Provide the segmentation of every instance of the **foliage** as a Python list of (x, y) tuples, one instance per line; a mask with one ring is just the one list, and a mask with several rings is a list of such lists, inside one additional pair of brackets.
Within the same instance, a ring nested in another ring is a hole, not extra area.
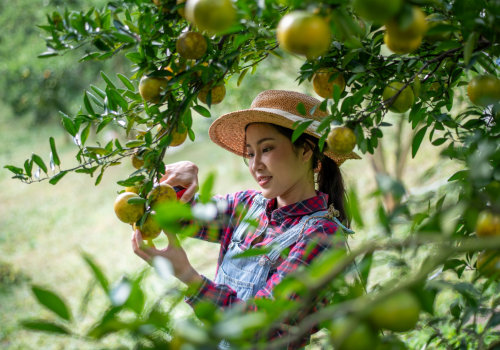
[[(290, 339), (299, 339), (312, 327), (330, 327), (332, 320), (346, 316), (365, 321), (371, 307), (398, 292), (409, 290), (418, 297), (423, 310), (416, 330), (402, 336), (411, 344), (419, 342), (450, 348), (493, 348), (498, 342), (498, 275), (487, 278), (474, 271), (478, 251), (500, 249), (500, 237), (477, 238), (474, 233), (478, 214), (484, 210), (500, 214), (500, 168), (498, 103), (485, 107), (474, 106), (460, 94), (471, 77), (481, 74), (498, 75), (499, 32), (495, 25), (499, 21), (500, 7), (497, 1), (404, 1), (395, 19), (402, 28), (411, 21), (412, 5), (418, 5), (425, 13), (441, 16), (443, 21), (429, 30), (421, 45), (411, 54), (392, 54), (384, 44), (383, 24), (365, 21), (353, 11), (349, 1), (236, 1), (239, 20), (222, 33), (204, 35), (208, 45), (205, 55), (196, 61), (186, 60), (177, 53), (176, 40), (182, 32), (194, 29), (177, 11), (181, 6), (174, 1), (120, 0), (103, 7), (77, 11), (51, 12), (42, 28), (47, 34), (47, 50), (42, 56), (57, 56), (73, 50), (85, 50), (82, 61), (103, 60), (122, 55), (130, 62), (132, 75), (101, 73), (105, 89), (92, 85), (83, 93), (83, 107), (74, 115), (61, 113), (62, 124), (77, 146), (76, 158), (80, 165), (70, 169), (62, 168), (54, 140), (50, 139), (51, 156), (48, 162), (35, 153), (21, 166), (7, 165), (16, 178), (28, 183), (47, 180), (54, 185), (70, 171), (94, 175), (98, 185), (107, 167), (119, 164), (122, 159), (139, 151), (146, 165), (119, 182), (122, 187), (140, 183), (148, 189), (164, 170), (163, 157), (175, 131), (186, 128), (190, 139), (194, 142), (193, 112), (210, 119), (211, 93), (207, 98), (208, 108), (195, 99), (200, 91), (223, 83), (231, 77), (238, 77), (238, 84), (270, 55), (283, 56), (275, 39), (275, 30), (281, 17), (293, 10), (311, 11), (327, 19), (334, 39), (327, 52), (314, 59), (305, 59), (297, 76), (299, 82), (311, 80), (315, 72), (326, 67), (341, 71), (347, 84), (344, 91), (334, 87), (332, 96), (317, 107), (329, 111), (317, 130), (323, 134), (319, 145), (323, 147), (332, 127), (339, 124), (353, 129), (360, 153), (374, 153), (390, 124), (385, 119), (391, 104), (405, 88), (411, 87), (416, 98), (409, 112), (398, 116), (409, 123), (414, 131), (410, 149), (414, 158), (427, 138), (443, 158), (455, 159), (463, 166), (445, 185), (446, 195), (436, 199), (432, 190), (420, 195), (411, 195), (398, 179), (379, 175), (376, 199), (389, 194), (398, 200), (394, 207), (378, 206), (377, 220), (384, 237), (376, 242), (368, 242), (347, 253), (337, 250), (325, 254), (309, 268), (287, 277), (275, 290), (274, 300), (259, 299), (252, 301), (259, 311), (248, 313), (238, 306), (224, 313), (212, 305), (201, 303), (194, 308), (199, 320), (176, 326), (171, 323), (171, 309), (184, 296), (175, 288), (169, 291), (173, 297), (171, 305), (164, 309), (156, 302), (146, 302), (141, 287), (143, 275), (123, 280), (113, 288), (90, 258), (86, 258), (111, 303), (101, 318), (84, 336), (96, 340), (116, 331), (133, 338), (139, 348), (177, 348), (181, 342), (196, 347), (215, 348), (221, 339), (229, 339), (240, 348), (259, 346), (269, 349), (282, 347), (289, 339), (267, 340), (269, 335), (293, 318), (298, 323), (290, 332)], [(63, 319), (53, 323), (43, 320), (27, 321), (24, 326), (37, 330), (75, 335), (71, 314), (60, 297), (40, 287), (35, 294), (40, 302)], [(167, 79), (166, 87), (157, 103), (144, 102), (138, 91), (139, 79), (145, 75)], [(123, 146), (117, 138), (105, 144), (90, 145), (90, 132), (99, 133), (111, 127), (118, 128), (130, 138)], [(159, 210), (160, 223), (167, 229), (180, 218), (192, 215), (190, 209), (175, 203), (163, 212)], [(381, 262), (373, 257), (383, 257), (392, 274), (383, 280), (370, 284), (370, 272)], [(329, 298), (330, 304), (305, 317), (300, 312), (317, 302), (317, 296)], [(394, 81), (403, 83), (395, 95), (384, 102), (382, 97), (385, 86)], [(363, 220), (352, 191), (349, 206), (352, 216), (361, 229)], [(435, 298), (451, 294), (449, 310), (435, 310)], [(167, 269), (165, 262), (156, 262), (160, 275)], [(457, 330), (455, 336), (445, 332), (449, 329)], [(298, 106), (298, 111), (304, 115), (304, 107)]]

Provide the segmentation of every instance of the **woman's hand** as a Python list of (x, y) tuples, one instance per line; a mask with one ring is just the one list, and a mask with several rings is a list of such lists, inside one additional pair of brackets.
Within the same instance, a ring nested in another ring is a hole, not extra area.
[(154, 257), (159, 256), (168, 259), (172, 265), (174, 272), (174, 274), (179, 280), (188, 285), (201, 284), (202, 278), (191, 265), (187, 256), (179, 241), (175, 235), (171, 233), (166, 233), (169, 242), (167, 248), (163, 249), (158, 249), (154, 246), (148, 246), (143, 242), (142, 235), (140, 230), (135, 230), (132, 236), (132, 245), (134, 253), (150, 264), (151, 264)]
[(199, 185), (198, 180), (198, 167), (194, 163), (187, 161), (183, 161), (174, 163), (165, 166), (165, 172), (160, 181), (160, 182), (164, 182), (172, 186), (180, 186), (187, 189), (179, 200), (183, 202), (188, 202), (191, 200), (198, 189)]

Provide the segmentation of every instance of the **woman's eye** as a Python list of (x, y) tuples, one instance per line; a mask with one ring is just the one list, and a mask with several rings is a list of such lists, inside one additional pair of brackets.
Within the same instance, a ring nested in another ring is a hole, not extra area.
[(272, 147), (267, 147), (263, 149), (263, 152), (268, 152), (272, 150)]

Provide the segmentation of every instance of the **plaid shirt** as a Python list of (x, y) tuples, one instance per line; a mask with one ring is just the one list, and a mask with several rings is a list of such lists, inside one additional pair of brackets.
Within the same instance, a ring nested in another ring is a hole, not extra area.
[[(304, 231), (300, 239), (290, 247), (287, 257), (280, 257), (269, 273), (266, 286), (257, 292), (255, 298), (273, 298), (272, 293), (274, 287), (288, 274), (294, 271), (301, 266), (307, 265), (323, 251), (331, 247), (331, 237), (336, 231), (338, 227), (336, 223), (325, 218), (321, 219)], [(299, 202), (276, 209), (276, 199), (267, 200), (266, 209), (259, 217), (259, 228), (268, 225), (260, 242), (253, 244), (255, 248), (268, 245), (274, 238), (300, 222), (303, 216), (322, 210), (327, 210), (328, 195), (318, 191), (316, 196)], [(225, 210), (218, 214), (216, 219), (217, 227), (205, 226), (197, 233), (196, 238), (220, 243), (221, 247), (218, 260), (217, 271), (226, 253), (234, 231), (244, 217), (244, 213), (239, 208), (249, 208), (258, 192), (249, 190), (214, 198), (216, 202), (226, 204), (218, 206)], [(244, 301), (238, 298), (236, 291), (226, 285), (217, 284), (203, 276), (203, 283), (185, 301), (193, 306), (200, 301), (209, 301), (224, 308)], [(242, 249), (249, 249), (256, 236), (256, 230), (250, 230), (245, 239)], [(255, 306), (251, 305), (248, 309), (255, 310)], [(307, 246), (313, 240), (316, 244)]]

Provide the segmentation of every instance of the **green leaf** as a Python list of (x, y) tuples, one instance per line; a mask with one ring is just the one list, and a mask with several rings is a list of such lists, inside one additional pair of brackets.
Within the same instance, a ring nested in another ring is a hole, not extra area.
[(126, 147), (129, 148), (133, 148), (138, 147), (144, 145), (145, 142), (142, 140), (133, 140), (135, 141), (130, 141), (125, 144)]
[(3, 167), (9, 170), (15, 174), (23, 174), (24, 172), (25, 171), (21, 168), (10, 165), (6, 165)]
[(268, 247), (259, 247), (255, 248), (251, 248), (244, 251), (233, 256), (237, 259), (240, 258), (252, 257), (257, 256), (264, 255), (270, 252), (272, 248)]
[(200, 188), (200, 193), (199, 200), (203, 203), (208, 203), (211, 199), (213, 195), (212, 192), (215, 180), (215, 174), (214, 172), (210, 172), (207, 176), (207, 177), (202, 184)]
[(296, 108), (299, 113), (304, 116), (308, 115), (307, 114), (307, 112), (305, 106), (301, 101), (300, 103), (298, 103)]
[(181, 221), (190, 220), (193, 218), (191, 207), (185, 204), (178, 201), (166, 201), (159, 204), (155, 206), (156, 216), (156, 220), (163, 229), (167, 231), (175, 233), (179, 232), (182, 228)]
[(414, 158), (417, 153), (423, 139), (425, 135), (427, 128), (427, 126), (425, 126), (418, 131), (414, 137), (412, 143), (412, 158)]
[(108, 76), (102, 71), (101, 72), (101, 76), (108, 86), (109, 87), (116, 90), (117, 89), (115, 85), (112, 82)]
[(373, 253), (367, 253), (363, 258), (359, 264), (359, 272), (362, 285), (366, 287), (368, 283), (368, 279), (370, 271), (372, 266), (373, 260)]
[(117, 75), (118, 77), (124, 85), (125, 87), (131, 91), (135, 92), (136, 89), (135, 88), (131, 81), (125, 76), (119, 73)]
[(54, 164), (59, 166), (60, 164), (60, 160), (56, 149), (55, 142), (54, 138), (50, 136), (49, 141), (52, 154), (52, 157)]
[(122, 110), (127, 111), (128, 109), (128, 103), (126, 100), (117, 90), (113, 89), (107, 89), (106, 91), (109, 99), (111, 103), (119, 105), (122, 109)]
[(48, 50), (42, 53), (37, 56), (39, 58), (47, 58), (60, 55), (55, 51), (51, 49)]
[(62, 177), (67, 174), (67, 171), (62, 171), (60, 172), (50, 178), (49, 183), (53, 185), (57, 184)]
[(349, 190), (348, 195), (348, 199), (347, 204), (349, 212), (349, 213), (353, 219), (360, 228), (364, 228), (364, 224), (363, 219), (360, 212), (360, 207), (359, 202), (356, 191), (353, 187), (352, 189)]
[(63, 300), (55, 293), (49, 290), (39, 286), (33, 285), (32, 290), (35, 296), (39, 302), (60, 317), (64, 319), (69, 321), (72, 317), (70, 311)]
[(94, 111), (89, 99), (88, 94), (87, 96), (87, 91), (85, 91), (84, 96), (84, 104), (86, 109), (89, 114), (93, 116), (95, 115), (95, 111)]
[(200, 105), (195, 105), (197, 106), (193, 106), (193, 109), (198, 113), (204, 117), (209, 118), (211, 117), (211, 114), (209, 110), (204, 107)]
[(136, 175), (138, 176), (133, 176), (125, 180), (117, 181), (117, 184), (124, 187), (136, 185), (138, 183), (142, 182), (145, 178), (145, 176), (143, 175)]
[(78, 131), (78, 130), (75, 124), (68, 115), (60, 111), (59, 113), (60, 113), (62, 117), (62, 121), (63, 125), (66, 130), (71, 136), (75, 137)]
[(32, 166), (33, 162), (34, 161), (26, 159), (28, 160), (25, 160), (24, 167), (26, 173), (28, 177), (31, 177), (32, 175)]
[(464, 64), (467, 66), (469, 63), (472, 56), (473, 51), (476, 46), (479, 35), (478, 33), (474, 32), (472, 32), (468, 37), (468, 38), (464, 46)]
[(108, 280), (102, 270), (93, 259), (90, 255), (86, 253), (82, 253), (82, 256), (84, 260), (93, 272), (94, 276), (101, 286), (106, 293), (106, 295), (109, 291), (109, 284)]
[(32, 319), (33, 320), (22, 320), (20, 323), (22, 327), (30, 330), (51, 333), (69, 335), (73, 334), (69, 329), (62, 325), (57, 324), (49, 321)]
[(315, 120), (309, 120), (299, 124), (299, 126), (293, 131), (292, 138), (292, 143), (294, 143), (305, 131), (314, 121)]
[(36, 154), (32, 154), (32, 159), (47, 175), (47, 167), (41, 157)]
[(249, 70), (248, 68), (246, 69), (244, 69), (240, 74), (238, 78), (237, 84), (238, 88), (241, 84), (241, 83)]

